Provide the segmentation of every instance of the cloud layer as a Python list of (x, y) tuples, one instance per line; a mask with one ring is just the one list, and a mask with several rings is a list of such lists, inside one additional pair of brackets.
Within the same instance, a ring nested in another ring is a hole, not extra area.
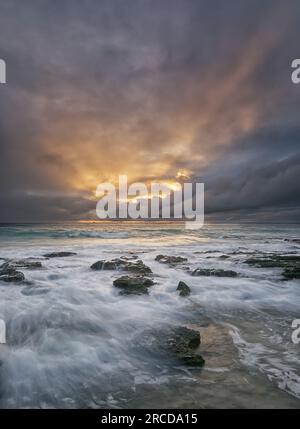
[(96, 203), (90, 198), (99, 182), (116, 180), (119, 174), (127, 174), (131, 180), (172, 179), (182, 169), (205, 182), (207, 214), (220, 220), (237, 219), (294, 221), (299, 208), (300, 118), (300, 87), (291, 83), (291, 61), (299, 56), (299, 30), (300, 3), (296, 0), (250, 0), (225, 2), (218, 0), (127, 0), (63, 0), (58, 3), (48, 0), (2, 0), (0, 6), (0, 55), (7, 63), (7, 84), (0, 87), (0, 222), (82, 219), (92, 216)]

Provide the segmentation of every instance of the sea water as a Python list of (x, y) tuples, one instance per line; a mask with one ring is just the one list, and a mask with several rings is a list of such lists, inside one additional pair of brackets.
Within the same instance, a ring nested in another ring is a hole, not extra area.
[[(280, 268), (257, 268), (244, 263), (249, 255), (268, 252), (279, 254), (299, 254), (300, 244), (291, 240), (299, 237), (299, 225), (208, 225), (198, 230), (185, 230), (183, 223), (139, 222), (102, 222), (93, 224), (85, 223), (6, 225), (0, 226), (0, 258), (9, 259), (41, 258), (43, 269), (20, 269), (25, 275), (27, 284), (0, 283), (0, 318), (6, 322), (6, 344), (0, 344), (0, 408), (156, 408), (228, 408), (237, 407), (300, 408), (300, 345), (292, 342), (292, 321), (300, 318), (300, 280), (283, 281)], [(170, 325), (183, 325), (198, 329), (201, 334), (200, 352), (207, 362), (203, 369), (188, 368), (170, 359), (158, 359), (139, 346), (140, 339), (146, 329), (163, 329)], [(92, 271), (90, 265), (100, 259), (109, 259), (135, 254), (153, 270), (155, 283), (149, 290), (149, 296), (120, 296), (112, 281), (123, 274), (115, 271)], [(187, 269), (216, 268), (234, 270), (240, 274), (237, 278), (213, 277), (192, 277)], [(187, 263), (180, 267), (171, 267), (154, 260), (158, 254), (187, 257)], [(189, 298), (181, 298), (176, 290), (179, 280), (186, 282), (192, 291)], [(54, 251), (71, 251), (77, 254), (70, 257), (44, 259), (43, 254)]]

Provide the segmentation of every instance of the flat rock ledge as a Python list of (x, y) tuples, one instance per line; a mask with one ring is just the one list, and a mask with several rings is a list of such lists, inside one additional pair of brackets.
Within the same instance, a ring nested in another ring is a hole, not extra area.
[(238, 277), (238, 273), (232, 270), (214, 269), (210, 269), (204, 268), (206, 269), (197, 268), (191, 273), (193, 277), (194, 276), (208, 276), (225, 277), (229, 277), (233, 278)]
[(283, 268), (282, 274), (284, 278), (288, 280), (295, 279), (300, 279), (300, 255), (273, 255), (267, 254), (263, 256), (258, 258), (250, 258), (245, 261), (246, 264), (256, 267), (263, 268)]
[(139, 295), (148, 294), (148, 289), (149, 287), (154, 285), (154, 284), (153, 280), (142, 276), (123, 276), (113, 281), (113, 285), (116, 287), (121, 289), (120, 295)]
[(201, 339), (200, 332), (183, 326), (174, 326), (157, 330), (149, 329), (143, 332), (141, 340), (139, 343), (140, 346), (149, 351), (149, 353), (159, 355), (172, 356), (182, 364), (191, 367), (204, 367), (205, 361), (201, 355), (197, 353), (199, 347), (201, 343)]
[(131, 273), (140, 274), (142, 275), (147, 274), (152, 274), (152, 270), (140, 260), (134, 261), (135, 262), (129, 261), (128, 262), (128, 258), (124, 257), (125, 258), (118, 258), (108, 261), (102, 260), (98, 261), (91, 265), (90, 269), (97, 270), (118, 270), (127, 271)]
[(14, 261), (10, 261), (9, 264), (9, 265), (15, 268), (19, 268), (32, 269), (39, 269), (43, 268), (42, 263), (38, 261), (22, 260), (18, 260)]
[(23, 273), (20, 271), (18, 271), (12, 266), (8, 263), (4, 263), (0, 268), (0, 281), (2, 281), (8, 283), (20, 283), (25, 281), (25, 277)]
[(49, 253), (42, 255), (46, 258), (51, 258), (64, 257), (68, 257), (76, 255), (76, 253), (74, 252), (60, 251), (62, 252), (55, 252)]
[(184, 263), (188, 261), (188, 259), (184, 257), (178, 256), (173, 256), (163, 255), (161, 254), (156, 256), (155, 261), (157, 261), (164, 264), (175, 265), (182, 263)]

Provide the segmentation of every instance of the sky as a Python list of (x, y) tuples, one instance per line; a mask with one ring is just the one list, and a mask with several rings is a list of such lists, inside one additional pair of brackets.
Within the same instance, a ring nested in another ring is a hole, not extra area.
[(0, 0), (0, 57), (6, 61), (8, 83), (0, 85), (0, 222), (32, 222), (87, 219), (95, 218), (95, 191), (98, 184), (107, 181), (115, 183), (120, 174), (127, 174), (130, 182), (173, 181), (179, 172), (205, 184), (205, 206), (208, 219), (219, 221), (298, 222), (300, 217), (300, 86), (291, 82), (291, 60), (300, 57), (300, 1), (294, 0)]

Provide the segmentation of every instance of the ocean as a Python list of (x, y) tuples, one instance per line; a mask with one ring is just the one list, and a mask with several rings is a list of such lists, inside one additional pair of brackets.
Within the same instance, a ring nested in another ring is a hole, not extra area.
[[(249, 258), (261, 255), (300, 255), (299, 225), (208, 224), (198, 230), (185, 230), (183, 223), (167, 222), (119, 222), (0, 225), (0, 256), (2, 262), (28, 260), (41, 261), (41, 269), (19, 268), (25, 274), (25, 283), (0, 283), (0, 318), (6, 322), (6, 344), (0, 344), (0, 408), (300, 408), (300, 345), (292, 342), (292, 321), (300, 318), (300, 281), (296, 279), (283, 279), (281, 267), (259, 267), (245, 263)], [(163, 333), (170, 326), (185, 326), (199, 331), (201, 335), (200, 355), (206, 360), (203, 368), (189, 367), (172, 358), (161, 357), (143, 346), (143, 334), (150, 331)], [(138, 258), (151, 268), (155, 284), (149, 288), (149, 294), (124, 296), (112, 283), (124, 273), (114, 270), (93, 271), (90, 267), (97, 260), (109, 260), (122, 257)], [(233, 270), (238, 273), (237, 277), (197, 276), (190, 275), (196, 268)], [(185, 263), (171, 265), (154, 260), (158, 254), (187, 258)], [(183, 281), (192, 289), (189, 297), (181, 297), (176, 290), (179, 281)], [(42, 255), (61, 251), (75, 252), (71, 256), (46, 258)]]

